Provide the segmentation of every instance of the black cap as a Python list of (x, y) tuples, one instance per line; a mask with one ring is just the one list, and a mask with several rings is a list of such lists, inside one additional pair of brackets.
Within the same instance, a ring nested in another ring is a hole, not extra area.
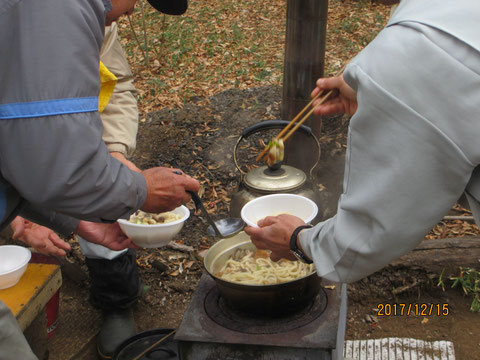
[(181, 15), (187, 11), (188, 5), (188, 0), (148, 0), (151, 6), (152, 6), (159, 11), (166, 14), (171, 15)]

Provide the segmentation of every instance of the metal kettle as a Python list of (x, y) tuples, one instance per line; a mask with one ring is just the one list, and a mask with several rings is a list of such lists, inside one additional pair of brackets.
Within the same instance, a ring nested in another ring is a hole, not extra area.
[[(233, 152), (233, 160), (241, 175), (241, 180), (239, 186), (238, 191), (232, 195), (230, 206), (230, 216), (235, 217), (240, 217), (240, 213), (243, 206), (248, 202), (260, 196), (276, 193), (290, 193), (304, 196), (315, 202), (321, 210), (320, 198), (317, 191), (314, 187), (314, 179), (313, 172), (319, 161), (321, 152), (319, 141), (314, 135), (309, 127), (302, 125), (296, 130), (312, 138), (317, 146), (317, 158), (309, 173), (308, 177), (304, 171), (289, 165), (281, 165), (277, 164), (272, 167), (266, 165), (255, 168), (247, 172), (243, 171), (238, 164), (237, 159), (237, 149), (241, 141), (258, 132), (274, 129), (282, 129), (290, 123), (284, 120), (268, 120), (253, 125), (243, 130), (235, 145)], [(312, 222), (318, 222), (320, 215)], [(319, 211), (319, 215), (323, 212)]]

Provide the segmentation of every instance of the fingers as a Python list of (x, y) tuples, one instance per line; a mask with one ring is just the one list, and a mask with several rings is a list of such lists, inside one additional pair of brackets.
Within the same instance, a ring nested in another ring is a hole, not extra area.
[(257, 235), (261, 230), (261, 229), (250, 226), (246, 226), (244, 229), (244, 232), (251, 237), (256, 237)]
[(119, 241), (114, 243), (109, 244), (108, 246), (111, 250), (118, 251), (122, 250), (129, 247), (131, 244), (131, 240), (127, 238), (128, 239), (120, 240), (119, 238)]
[(135, 250), (142, 249), (140, 248), (142, 247), (138, 246), (132, 242), (130, 242), (130, 243), (127, 247)]
[(177, 175), (185, 177), (181, 180), (183, 180), (183, 184), (185, 192), (185, 194), (183, 198), (183, 204), (188, 202), (191, 201), (191, 195), (187, 192), (197, 192), (200, 188), (200, 184), (197, 180), (186, 174), (179, 169), (172, 169), (172, 172)]
[(157, 213), (171, 210), (185, 203), (189, 202), (191, 198), (187, 191), (198, 191), (200, 185), (198, 181), (187, 175), (179, 169), (160, 167), (146, 169), (141, 173), (144, 175), (147, 185), (147, 196), (145, 202), (142, 206), (141, 209), (147, 212)]
[(106, 231), (110, 233), (106, 237), (106, 246), (112, 250), (117, 250), (115, 251), (121, 250), (132, 247), (132, 243), (131, 239), (127, 237), (120, 227), (118, 222), (111, 224), (107, 225)]
[(313, 89), (311, 93), (311, 98), (313, 98), (321, 91), (323, 90), (318, 87), (317, 87)]
[(252, 242), (258, 250), (271, 250), (270, 259), (275, 262), (279, 261), (281, 259), (296, 260), (296, 258), (290, 253), (288, 249), (286, 249), (279, 251), (272, 250), (271, 246), (269, 246), (267, 241), (262, 238), (262, 234), (264, 233), (264, 229), (251, 227), (245, 227), (244, 231), (250, 236)]
[(48, 246), (47, 247), (45, 250), (46, 251), (45, 253), (49, 255), (61, 256), (65, 256), (67, 252), (64, 250), (59, 248), (52, 245)]
[(314, 113), (318, 115), (345, 113), (348, 115), (352, 115), (355, 113), (358, 106), (357, 101), (357, 96), (356, 91), (345, 82), (342, 74), (334, 78), (320, 79), (317, 82), (317, 86), (336, 89), (336, 93), (333, 97), (331, 96), (322, 106), (318, 105)]
[(185, 190), (188, 191), (198, 192), (199, 188), (200, 190), (200, 185), (199, 181), (187, 175), (186, 175)]
[(39, 252), (46, 255), (62, 256), (66, 256), (66, 251), (58, 247), (49, 240), (47, 239), (43, 239), (41, 240), (39, 239), (35, 241), (30, 241), (30, 245), (34, 248)]
[(282, 257), (277, 254), (278, 253), (272, 252), (271, 251), (270, 258), (271, 260), (275, 262), (279, 261)]
[(248, 226), (244, 228), (244, 232), (249, 236), (253, 244), (254, 244), (257, 249), (268, 250), (269, 250), (262, 239), (262, 234), (264, 230), (263, 229), (249, 226)]
[(339, 97), (335, 97), (327, 101), (320, 105), (317, 105), (319, 101), (314, 102), (313, 106), (314, 108), (314, 112), (313, 110), (314, 115), (323, 115), (340, 114), (344, 113), (345, 108), (344, 105)]
[(115, 251), (124, 250), (122, 249), (129, 248), (132, 244), (131, 239), (129, 238), (125, 235), (122, 233), (118, 232), (115, 234), (107, 235), (105, 239), (102, 241), (97, 243)]
[(327, 90), (335, 89), (336, 87), (337, 82), (331, 80), (336, 78), (319, 78), (316, 83), (316, 88), (314, 88), (311, 94), (312, 98), (316, 96), (321, 92)]
[(260, 228), (272, 225), (278, 222), (278, 217), (276, 216), (267, 216), (267, 217), (258, 221), (257, 224)]
[(12, 235), (12, 238), (16, 240), (20, 240), (20, 237), (23, 232), (23, 228), (16, 227), (15, 229), (14, 227), (14, 231)]
[(270, 256), (270, 259), (275, 262), (280, 261), (278, 260), (284, 259), (288, 260), (297, 261), (297, 259), (292, 253), (288, 252), (282, 252), (284, 253), (276, 252), (272, 252)]
[(52, 232), (49, 236), (49, 240), (51, 241), (54, 246), (65, 251), (70, 251), (71, 249), (71, 248), (70, 244), (62, 240), (57, 234), (53, 233)]
[(110, 243), (108, 247), (112, 250), (116, 250), (116, 251), (125, 249), (126, 248), (131, 248), (133, 244), (130, 238), (124, 237), (126, 238), (120, 237), (119, 237), (116, 242), (114, 242)]
[(335, 76), (337, 77), (320, 78), (317, 80), (316, 85), (318, 89), (323, 90), (339, 89), (343, 84), (343, 78), (340, 76)]
[(12, 227), (13, 233), (12, 238), (16, 240), (20, 240), (19, 238), (23, 235), (25, 227), (24, 225), (25, 223), (25, 219), (24, 219), (19, 216), (18, 216), (10, 223), (11, 229)]

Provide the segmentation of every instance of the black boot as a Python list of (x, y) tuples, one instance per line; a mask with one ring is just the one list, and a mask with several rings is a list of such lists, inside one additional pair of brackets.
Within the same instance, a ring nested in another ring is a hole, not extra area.
[(115, 349), (122, 341), (135, 334), (135, 324), (132, 311), (132, 307), (142, 294), (142, 283), (140, 279), (136, 263), (136, 254), (132, 249), (112, 260), (86, 258), (86, 263), (89, 269), (91, 281), (90, 292), (90, 301), (94, 307), (102, 310), (103, 316), (103, 322), (102, 327), (97, 339), (97, 347), (100, 359), (110, 359)]
[(103, 311), (103, 322), (101, 330), (97, 337), (97, 351), (100, 359), (112, 359), (115, 350), (123, 341), (136, 334), (135, 323), (132, 310), (130, 309), (126, 309), (124, 310), (117, 310)]

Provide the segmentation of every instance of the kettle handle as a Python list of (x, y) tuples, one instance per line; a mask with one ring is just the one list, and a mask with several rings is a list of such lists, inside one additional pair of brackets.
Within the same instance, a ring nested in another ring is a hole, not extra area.
[[(233, 160), (236, 167), (242, 175), (246, 174), (240, 167), (237, 162), (236, 154), (237, 148), (240, 142), (250, 136), (258, 132), (266, 130), (274, 129), (278, 128), (279, 129), (283, 128), (289, 124), (289, 121), (283, 120), (267, 120), (252, 125), (243, 130), (241, 135), (238, 139), (234, 147), (233, 152)], [(313, 180), (313, 171), (318, 164), (320, 160), (321, 150), (319, 141), (313, 133), (310, 127), (303, 125), (296, 129), (310, 136), (314, 139), (317, 146), (318, 152), (317, 160), (310, 170), (310, 179)]]

